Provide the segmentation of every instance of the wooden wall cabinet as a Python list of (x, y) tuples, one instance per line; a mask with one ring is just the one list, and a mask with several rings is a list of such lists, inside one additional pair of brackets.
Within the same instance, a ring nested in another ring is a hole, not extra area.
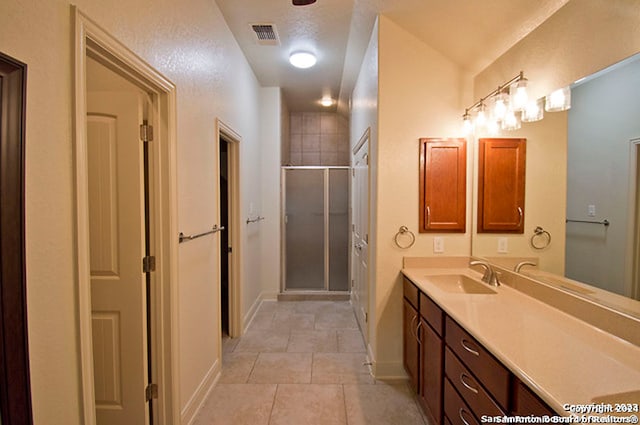
[(463, 137), (454, 139), (420, 138), (419, 229), (421, 233), (432, 232), (445, 233), (464, 233), (466, 228), (466, 141)]
[(525, 193), (526, 139), (519, 138), (503, 139), (481, 138), (479, 142), (478, 177), (478, 218), (477, 229), (478, 233), (524, 233), (525, 206)]

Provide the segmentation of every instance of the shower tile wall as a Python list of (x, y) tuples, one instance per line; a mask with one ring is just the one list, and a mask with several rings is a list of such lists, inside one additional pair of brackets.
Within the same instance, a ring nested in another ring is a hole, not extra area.
[(290, 160), (288, 165), (298, 166), (303, 165), (321, 166), (334, 165), (349, 165), (349, 142), (348, 138), (349, 128), (347, 119), (335, 113), (322, 113), (311, 112), (307, 113), (290, 113)]

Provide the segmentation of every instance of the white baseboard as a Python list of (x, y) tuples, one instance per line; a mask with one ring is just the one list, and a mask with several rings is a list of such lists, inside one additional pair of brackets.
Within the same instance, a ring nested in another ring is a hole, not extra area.
[(221, 364), (220, 360), (216, 360), (216, 361), (209, 370), (202, 381), (181, 412), (181, 424), (186, 425), (191, 425), (204, 404), (209, 394), (215, 386), (219, 379), (221, 374)]
[(407, 376), (403, 366), (402, 362), (373, 362), (373, 371), (375, 379), (382, 380), (406, 380)]
[(257, 297), (255, 301), (246, 314), (243, 319), (244, 326), (243, 327), (243, 334), (246, 332), (255, 316), (260, 306), (263, 301), (277, 301), (278, 292), (268, 292), (264, 291)]

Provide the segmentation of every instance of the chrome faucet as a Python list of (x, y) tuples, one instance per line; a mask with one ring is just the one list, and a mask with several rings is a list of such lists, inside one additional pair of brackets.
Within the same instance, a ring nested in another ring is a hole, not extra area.
[(478, 265), (483, 266), (485, 270), (481, 280), (486, 283), (493, 286), (500, 286), (500, 284), (497, 273), (496, 273), (488, 262), (480, 260), (476, 260), (474, 261), (470, 261), (469, 266), (474, 266)]
[(526, 265), (534, 266), (538, 266), (537, 265), (535, 262), (527, 261), (523, 261), (519, 263), (514, 267), (514, 271), (517, 273), (519, 273), (522, 267)]

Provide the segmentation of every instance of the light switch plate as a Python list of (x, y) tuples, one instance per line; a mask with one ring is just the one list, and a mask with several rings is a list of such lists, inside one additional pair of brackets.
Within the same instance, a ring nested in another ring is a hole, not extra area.
[(588, 205), (588, 216), (591, 217), (595, 217), (596, 215), (596, 206), (594, 205)]
[(508, 251), (508, 239), (503, 237), (502, 238), (498, 238), (498, 253), (507, 253)]
[(434, 253), (444, 253), (444, 239), (441, 237), (434, 237), (433, 246)]

